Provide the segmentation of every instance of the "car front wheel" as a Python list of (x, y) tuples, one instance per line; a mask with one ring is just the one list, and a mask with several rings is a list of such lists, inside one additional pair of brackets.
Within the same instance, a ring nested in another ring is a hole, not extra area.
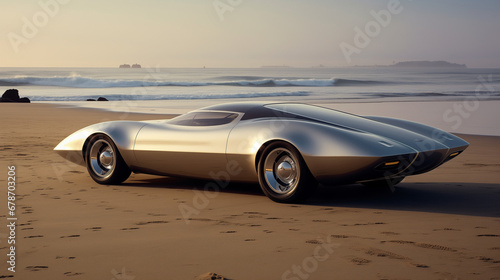
[(290, 144), (282, 142), (275, 142), (265, 148), (258, 162), (258, 174), (260, 186), (265, 194), (274, 201), (284, 203), (295, 203), (303, 201), (309, 197), (316, 189), (317, 183), (307, 167), (299, 152)]
[(93, 136), (89, 141), (85, 154), (87, 169), (90, 175), (94, 181), (100, 184), (118, 184), (126, 180), (130, 176), (131, 171), (124, 161), (112, 139), (106, 135), (100, 134)]

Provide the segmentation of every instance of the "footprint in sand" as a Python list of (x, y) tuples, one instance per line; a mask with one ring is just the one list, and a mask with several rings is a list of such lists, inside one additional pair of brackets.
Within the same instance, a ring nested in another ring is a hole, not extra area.
[(168, 221), (160, 220), (156, 220), (158, 221), (151, 221), (141, 222), (137, 222), (136, 225), (142, 225), (153, 224), (157, 224), (168, 223)]
[(70, 259), (68, 260), (76, 259), (76, 257), (71, 257), (73, 256), (70, 257), (56, 256), (55, 259)]
[(475, 257), (479, 260), (484, 261), (482, 262), (495, 263), (500, 263), (500, 261), (495, 260), (491, 258), (483, 256), (477, 256), (479, 257)]
[(371, 262), (371, 260), (366, 259), (359, 257), (355, 257), (351, 259), (351, 263), (352, 262), (357, 265), (365, 265)]
[(425, 264), (417, 263), (411, 263), (409, 264), (418, 268), (429, 268), (429, 266)]
[(431, 244), (423, 243), (419, 243), (411, 241), (399, 240), (392, 240), (388, 241), (381, 241), (381, 243), (390, 242), (390, 243), (403, 244), (408, 244), (419, 247), (429, 249), (439, 250), (446, 251), (456, 252), (457, 250), (444, 246), (440, 245)]
[(137, 227), (136, 227), (133, 227), (129, 228), (123, 228), (119, 230), (127, 231), (136, 230), (140, 229)]
[(87, 228), (84, 230), (99, 231), (103, 228), (102, 227), (96, 226), (94, 227)]
[(48, 266), (36, 265), (38, 266), (27, 266), (26, 269), (30, 271), (39, 271), (43, 270), (48, 269)]
[(370, 222), (366, 223), (362, 223), (348, 224), (341, 224), (341, 226), (360, 226), (377, 225), (384, 225), (387, 223), (383, 222)]
[(322, 244), (323, 242), (319, 240), (306, 240), (305, 243), (310, 244), (319, 245), (317, 244)]
[(155, 216), (168, 216), (165, 214), (161, 214), (153, 213), (149, 213), (146, 215)]
[(339, 238), (341, 239), (354, 237), (356, 236), (341, 235), (329, 235), (333, 238)]
[(83, 274), (84, 273), (72, 272), (65, 272), (64, 275), (67, 276), (78, 276)]
[(317, 222), (324, 223), (331, 222), (328, 220), (314, 219), (316, 220), (312, 220), (312, 222)]
[(433, 229), (433, 231), (462, 231), (459, 229), (457, 229), (445, 227), (446, 228), (438, 229)]
[(202, 275), (201, 275), (196, 278), (198, 280), (229, 280), (229, 279), (224, 277), (224, 276), (214, 273), (206, 273)]
[(268, 213), (259, 212), (253, 211), (246, 211), (248, 212), (243, 212), (244, 214), (253, 215), (268, 215)]
[(27, 236), (23, 238), (40, 238), (45, 236), (41, 235), (33, 235), (31, 236)]
[(374, 248), (372, 248), (365, 251), (366, 254), (379, 257), (386, 257), (390, 259), (407, 260), (408, 260), (408, 258), (397, 254), (392, 252)]
[[(214, 220), (207, 218), (188, 218), (189, 221), (196, 221), (209, 222), (214, 221)], [(182, 218), (178, 218), (177, 220), (183, 220)]]
[(61, 236), (59, 237), (62, 238), (76, 238), (81, 236), (76, 234), (75, 235)]
[(380, 232), (381, 234), (388, 235), (399, 235), (401, 234), (396, 232), (392, 232), (388, 231), (390, 232)]

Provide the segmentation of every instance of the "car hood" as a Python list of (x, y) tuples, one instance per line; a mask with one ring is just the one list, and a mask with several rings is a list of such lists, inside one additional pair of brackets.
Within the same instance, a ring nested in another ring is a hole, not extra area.
[[(467, 147), (469, 143), (454, 135), (438, 129), (428, 126), (408, 121), (379, 117), (363, 117), (335, 110), (320, 107), (316, 107), (312, 111), (302, 107), (296, 107), (292, 104), (272, 104), (272, 108), (285, 112), (294, 114), (313, 121), (363, 133), (369, 133), (398, 142), (419, 152), (423, 152), (435, 150), (450, 149), (460, 147)], [(390, 141), (386, 144), (390, 145)]]

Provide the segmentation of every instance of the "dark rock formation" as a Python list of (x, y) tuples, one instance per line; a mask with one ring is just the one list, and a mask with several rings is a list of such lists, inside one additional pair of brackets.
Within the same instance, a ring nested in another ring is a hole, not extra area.
[(98, 97), (97, 100), (95, 99), (90, 98), (85, 101), (107, 101), (109, 100), (104, 97)]
[(18, 100), (20, 99), (18, 90), (16, 89), (7, 89), (2, 96), (2, 98), (14, 100)]
[(19, 93), (17, 89), (7, 89), (0, 99), (0, 102), (7, 102), (26, 103), (30, 103), (30, 102), (29, 98), (25, 97), (21, 98), (19, 97)]

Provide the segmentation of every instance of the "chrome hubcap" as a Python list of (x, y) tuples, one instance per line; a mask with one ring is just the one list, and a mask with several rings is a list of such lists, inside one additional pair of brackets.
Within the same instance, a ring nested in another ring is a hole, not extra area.
[(100, 162), (105, 168), (109, 169), (112, 167), (113, 157), (112, 151), (111, 149), (107, 149), (101, 153), (99, 157)]
[(283, 160), (277, 165), (276, 172), (277, 179), (286, 184), (289, 184), (293, 182), (297, 175), (296, 172), (295, 165), (292, 159), (287, 156), (281, 159)]
[(93, 143), (91, 148), (89, 157), (90, 161), (90, 165), (94, 174), (102, 178), (105, 178), (111, 175), (113, 171), (116, 164), (116, 160), (113, 149), (110, 143), (103, 139), (100, 139)]
[(282, 148), (278, 148), (274, 150), (266, 157), (264, 165), (265, 171), (265, 176), (268, 186), (270, 186), (273, 191), (279, 194), (286, 194), (294, 191), (298, 183), (300, 176), (300, 171), (297, 165), (297, 161), (293, 155), (286, 149)]

